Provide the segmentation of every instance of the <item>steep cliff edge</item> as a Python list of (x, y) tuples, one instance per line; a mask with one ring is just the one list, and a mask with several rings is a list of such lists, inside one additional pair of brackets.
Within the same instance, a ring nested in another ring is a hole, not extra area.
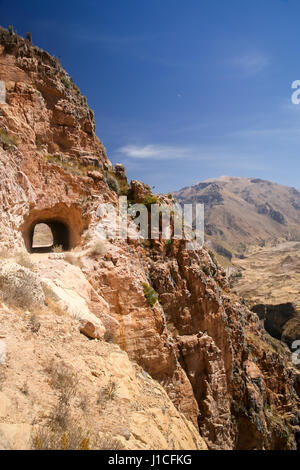
[[(186, 249), (184, 241), (148, 242), (110, 240), (99, 249), (95, 229), (98, 222), (97, 209), (100, 202), (118, 205), (117, 192), (128, 195), (131, 200), (141, 202), (150, 189), (134, 181), (128, 190), (125, 172), (120, 166), (114, 170), (96, 136), (93, 115), (77, 88), (56, 60), (27, 41), (5, 30), (0, 30), (0, 79), (5, 85), (7, 102), (0, 104), (0, 192), (1, 196), (0, 229), (1, 257), (7, 257), (9, 250), (26, 249), (33, 264), (30, 269), (46, 295), (40, 297), (41, 331), (34, 332), (35, 352), (41, 347), (41, 334), (54, 338), (55, 332), (49, 326), (54, 304), (72, 317), (69, 336), (42, 354), (52, 353), (67, 361), (77, 348), (70, 351), (73, 341), (78, 343), (78, 362), (82, 361), (83, 354), (97, 356), (126, 352), (130, 360), (138, 364), (149, 377), (151, 400), (140, 406), (138, 397), (134, 416), (137, 422), (146, 424), (149, 409), (162, 409), (163, 437), (154, 443), (149, 435), (143, 437), (140, 429), (128, 447), (133, 448), (143, 441), (142, 448), (179, 447), (178, 432), (185, 436), (185, 447), (204, 448), (202, 437), (211, 449), (295, 449), (299, 424), (299, 375), (290, 362), (290, 354), (260, 327), (257, 315), (245, 308), (230, 291), (225, 273), (204, 249), (195, 252)], [(17, 368), (15, 343), (21, 345), (25, 338), (19, 333), (12, 342), (13, 330), (4, 291), (0, 320), (8, 350), (6, 368)], [(34, 253), (33, 234), (38, 223), (47, 223), (53, 232), (54, 244), (61, 247), (62, 253)], [(0, 287), (14, 285), (9, 273), (21, 271), (10, 260), (1, 262)], [(42, 422), (44, 418), (27, 404), (23, 415), (18, 415), (19, 423), (29, 424)], [(83, 342), (77, 327), (87, 334), (87, 326), (80, 323), (89, 320), (96, 323), (99, 340)], [(171, 412), (165, 418), (166, 404), (155, 404), (155, 386), (162, 395), (161, 385), (169, 395), (164, 398)], [(145, 285), (152, 286), (158, 294), (159, 301), (150, 306), (145, 295)], [(168, 427), (173, 418), (179, 424), (167, 441)], [(2, 387), (13, 391), (14, 381), (5, 379)], [(127, 394), (127, 406), (133, 407), (136, 398)], [(121, 362), (118, 370), (120, 382), (125, 381)], [(87, 385), (86, 390), (93, 398), (96, 389)], [(21, 315), (27, 315), (34, 307), (26, 307)], [(195, 440), (194, 430), (197, 426), (201, 436)], [(110, 365), (103, 360), (101, 364), (108, 372)], [(33, 358), (29, 353), (23, 371)], [(66, 260), (75, 265), (72, 274)], [(11, 412), (8, 424), (15, 424)], [(68, 344), (68, 354), (64, 352), (64, 342)], [(133, 367), (127, 358), (126, 367)], [(113, 346), (104, 340), (118, 343)], [(45, 406), (49, 407), (51, 396)]]

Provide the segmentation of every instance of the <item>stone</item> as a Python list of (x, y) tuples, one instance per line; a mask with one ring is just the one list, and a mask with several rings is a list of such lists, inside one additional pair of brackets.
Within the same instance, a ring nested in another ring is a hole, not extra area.
[(89, 338), (94, 339), (99, 339), (103, 338), (103, 337), (105, 330), (103, 327), (102, 330), (99, 326), (95, 326), (92, 322), (85, 320), (80, 320), (80, 332)]

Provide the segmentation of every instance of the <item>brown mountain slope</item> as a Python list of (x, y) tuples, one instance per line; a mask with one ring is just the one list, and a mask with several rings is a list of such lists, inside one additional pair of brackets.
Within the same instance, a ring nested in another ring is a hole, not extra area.
[(248, 245), (260, 245), (282, 239), (289, 240), (298, 240), (300, 236), (300, 192), (295, 189), (259, 179), (251, 178), (239, 178), (227, 176), (202, 182), (192, 186), (184, 188), (174, 193), (177, 200), (181, 203), (201, 202), (205, 204), (205, 229), (207, 238), (212, 240), (216, 250), (223, 254), (221, 246), (234, 253), (244, 253)]

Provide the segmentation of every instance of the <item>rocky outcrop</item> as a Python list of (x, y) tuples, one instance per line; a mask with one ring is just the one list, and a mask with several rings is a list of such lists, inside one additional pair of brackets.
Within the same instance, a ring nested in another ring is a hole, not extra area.
[[(287, 356), (260, 326), (258, 318), (232, 295), (223, 269), (216, 265), (206, 250), (187, 250), (184, 241), (169, 241), (107, 240), (105, 247), (98, 240), (96, 230), (101, 215), (97, 210), (99, 203), (109, 203), (117, 207), (117, 192), (127, 195), (131, 202), (145, 202), (149, 208), (157, 199), (146, 184), (134, 181), (129, 191), (125, 171), (120, 165), (114, 170), (95, 134), (93, 116), (81, 94), (57, 61), (25, 40), (3, 30), (0, 34), (0, 80), (5, 81), (7, 102), (0, 105), (0, 128), (3, 136), (0, 148), (0, 187), (4, 210), (0, 210), (0, 244), (5, 252), (17, 246), (26, 248), (35, 264), (33, 270), (45, 289), (45, 324), (41, 319), (39, 329), (30, 327), (30, 342), (23, 352), (24, 338), (21, 323), (16, 343), (17, 323), (14, 316), (13, 333), (11, 323), (13, 314), (3, 303), (3, 317), (10, 361), (7, 366), (15, 371), (4, 384), (12, 395), (19, 386), (18, 366), (30, 374), (35, 362), (54, 356), (83, 371), (82, 388), (96, 407), (96, 391), (102, 386), (110, 396), (114, 395), (110, 381), (118, 382), (120, 401), (115, 409), (112, 402), (103, 414), (87, 413), (88, 423), (102, 434), (113, 428), (126, 448), (201, 448), (222, 449), (296, 449), (295, 435), (299, 430), (297, 385), (298, 376)], [(44, 423), (41, 407), (51, 408), (54, 397), (42, 375), (37, 374), (32, 392), (38, 401), (33, 412), (22, 394), (13, 423)], [(73, 253), (48, 255), (32, 252), (32, 234), (36, 223), (47, 223), (55, 241), (64, 252), (73, 249)], [(81, 319), (103, 329), (99, 336), (84, 328), (92, 340), (79, 333)], [(148, 298), (144, 287), (155, 294), (152, 300)], [(22, 361), (18, 355), (22, 347)]]

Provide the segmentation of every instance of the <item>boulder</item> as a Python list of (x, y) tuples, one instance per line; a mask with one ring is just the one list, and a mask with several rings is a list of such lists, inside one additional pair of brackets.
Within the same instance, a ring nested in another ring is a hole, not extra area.
[(105, 332), (105, 328), (100, 326), (96, 326), (90, 321), (86, 320), (82, 319), (84, 320), (80, 320), (80, 332), (89, 338), (94, 339), (102, 339)]

